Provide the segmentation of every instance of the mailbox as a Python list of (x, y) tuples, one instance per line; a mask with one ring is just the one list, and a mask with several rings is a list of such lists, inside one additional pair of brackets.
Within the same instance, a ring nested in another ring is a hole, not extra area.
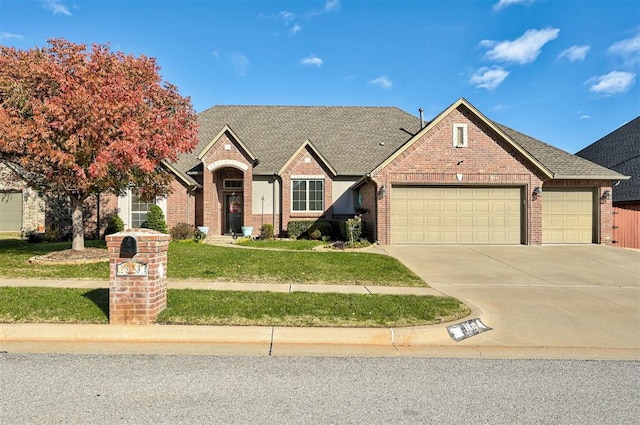
[(137, 253), (137, 241), (135, 237), (131, 236), (127, 236), (123, 238), (120, 247), (120, 258), (130, 258), (134, 257)]

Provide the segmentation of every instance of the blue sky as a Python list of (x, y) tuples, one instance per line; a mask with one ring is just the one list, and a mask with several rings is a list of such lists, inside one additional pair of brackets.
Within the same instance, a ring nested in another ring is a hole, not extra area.
[(640, 115), (640, 3), (636, 0), (553, 1), (549, 0), (370, 0), (226, 1), (184, 0), (180, 1), (158, 0), (0, 0), (0, 44), (25, 49), (46, 45), (46, 39), (62, 37), (76, 43), (110, 43), (113, 50), (157, 58), (164, 79), (178, 86), (182, 95), (190, 97), (197, 112), (218, 104), (395, 106), (417, 116), (419, 108), (424, 108), (425, 119), (430, 119), (463, 96), (491, 119), (573, 153)]

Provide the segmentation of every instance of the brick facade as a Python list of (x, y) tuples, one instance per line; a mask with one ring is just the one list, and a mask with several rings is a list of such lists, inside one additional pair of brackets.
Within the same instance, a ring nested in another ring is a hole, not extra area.
[[(298, 153), (290, 162), (288, 167), (283, 171), (280, 177), (282, 184), (282, 229), (286, 230), (289, 221), (306, 220), (315, 220), (321, 218), (331, 218), (330, 202), (332, 199), (332, 174), (322, 163), (319, 157), (310, 148), (305, 148)], [(323, 199), (324, 211), (320, 212), (294, 212), (291, 205), (292, 199), (292, 176), (321, 176), (324, 183), (323, 189), (324, 201)]]

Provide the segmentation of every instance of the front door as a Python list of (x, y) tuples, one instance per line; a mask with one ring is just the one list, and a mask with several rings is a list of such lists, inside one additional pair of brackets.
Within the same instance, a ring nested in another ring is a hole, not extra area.
[(224, 222), (225, 226), (222, 233), (234, 233), (238, 234), (241, 233), (242, 219), (242, 208), (243, 204), (242, 195), (235, 192), (231, 193), (225, 193), (224, 198)]

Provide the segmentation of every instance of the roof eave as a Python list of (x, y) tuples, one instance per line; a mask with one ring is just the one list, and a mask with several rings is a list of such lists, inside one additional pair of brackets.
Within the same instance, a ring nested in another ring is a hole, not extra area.
[(611, 180), (615, 181), (622, 180), (628, 180), (632, 177), (619, 174), (613, 175), (568, 175), (554, 174), (550, 180)]

